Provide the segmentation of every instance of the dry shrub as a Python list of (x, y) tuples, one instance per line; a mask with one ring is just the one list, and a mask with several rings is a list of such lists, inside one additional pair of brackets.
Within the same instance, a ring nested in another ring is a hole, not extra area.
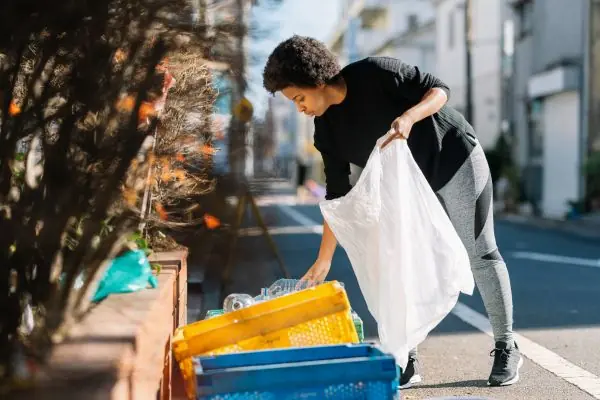
[[(152, 201), (150, 222), (156, 226), (168, 222), (173, 209), (192, 193), (201, 193), (210, 189), (211, 183), (202, 171), (210, 160), (197, 150), (211, 145), (206, 128), (212, 96), (205, 88), (210, 76), (193, 49), (202, 49), (202, 43), (190, 32), (188, 2), (183, 0), (86, 0), (50, 2), (43, 0), (3, 0), (0, 4), (0, 233), (0, 380), (8, 384), (22, 365), (20, 353), (40, 362), (53, 343), (61, 340), (71, 324), (86, 313), (95, 285), (111, 259), (121, 251), (130, 233), (137, 229), (145, 198)], [(164, 100), (165, 56), (168, 68), (179, 82), (172, 90), (161, 122), (157, 119), (160, 101)], [(33, 322), (22, 318), (24, 310), (33, 310)], [(145, 191), (149, 180), (152, 191)]]

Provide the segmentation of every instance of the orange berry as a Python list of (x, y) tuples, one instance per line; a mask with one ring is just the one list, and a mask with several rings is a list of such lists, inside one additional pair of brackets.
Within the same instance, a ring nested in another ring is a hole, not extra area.
[(203, 218), (204, 218), (204, 221), (207, 228), (212, 230), (218, 228), (221, 224), (220, 220), (217, 218), (209, 214), (205, 214)]

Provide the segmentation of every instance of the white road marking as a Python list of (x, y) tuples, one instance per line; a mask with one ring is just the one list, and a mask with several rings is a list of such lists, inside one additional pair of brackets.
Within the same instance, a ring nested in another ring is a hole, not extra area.
[[(597, 376), (579, 367), (555, 353), (527, 338), (519, 334), (513, 334), (515, 340), (518, 344), (522, 354), (548, 371), (585, 391), (596, 399), (600, 399), (600, 378)], [(493, 337), (491, 326), (487, 318), (469, 307), (459, 302), (451, 312), (465, 322), (481, 331), (491, 337)]]
[(320, 200), (312, 198), (300, 199), (295, 195), (268, 195), (266, 196), (258, 196), (255, 198), (256, 204), (260, 206), (281, 205), (293, 206), (300, 205), (317, 205)]
[(520, 259), (524, 259), (554, 263), (567, 264), (577, 265), (582, 266), (600, 268), (600, 259), (593, 259), (564, 256), (544, 253), (532, 252), (528, 252), (522, 251), (512, 253), (512, 257)]
[(284, 205), (293, 206), (298, 204), (297, 196), (293, 195), (272, 195), (268, 196), (259, 196), (255, 198), (256, 203), (258, 206), (279, 205), (286, 204)]
[(285, 205), (279, 205), (280, 210), (295, 221), (300, 224), (305, 226), (309, 226), (320, 225), (321, 227), (320, 232), (322, 235), (322, 224), (319, 224), (298, 211), (289, 206)]
[[(275, 227), (271, 227), (267, 229), (271, 235), (300, 234), (309, 234), (313, 233), (318, 234), (322, 232), (322, 225), (314, 225), (312, 226), (295, 226)], [(240, 229), (239, 234), (244, 237), (255, 236), (261, 236), (263, 233), (262, 229), (258, 227), (252, 227), (248, 228), (244, 228)]]
[[(522, 354), (548, 371), (574, 385), (592, 396), (596, 399), (600, 399), (600, 378), (597, 376), (579, 367), (546, 348), (523, 336), (515, 333), (513, 335), (519, 346)], [(458, 318), (489, 336), (493, 337), (492, 329), (489, 321), (486, 317), (462, 303), (458, 302), (452, 311)], [(313, 226), (317, 223), (289, 206), (280, 206), (281, 210), (297, 222), (304, 225)], [(573, 262), (571, 257), (553, 256), (539, 253), (521, 252), (515, 254), (525, 257), (537, 257), (537, 259), (544, 258), (542, 261), (561, 259), (563, 263), (566, 258), (569, 264)], [(589, 266), (598, 266), (597, 261), (592, 260), (597, 263)], [(581, 261), (591, 261), (584, 259), (575, 259)]]

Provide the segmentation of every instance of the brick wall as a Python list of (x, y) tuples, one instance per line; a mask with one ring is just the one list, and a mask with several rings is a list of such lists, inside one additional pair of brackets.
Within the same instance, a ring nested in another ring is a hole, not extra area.
[(82, 321), (73, 327), (65, 341), (53, 348), (39, 382), (35, 387), (16, 395), (13, 399), (81, 399), (140, 400), (157, 399), (164, 400), (184, 398), (183, 385), (171, 352), (171, 341), (174, 328), (186, 324), (187, 294), (187, 251), (157, 253), (151, 258), (151, 262), (161, 264), (162, 268), (158, 278), (158, 288), (133, 293), (112, 295), (94, 307)]

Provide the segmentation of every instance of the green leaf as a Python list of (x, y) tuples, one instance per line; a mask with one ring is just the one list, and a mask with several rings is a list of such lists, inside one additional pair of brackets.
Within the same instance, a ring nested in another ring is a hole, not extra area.
[(130, 235), (129, 240), (136, 242), (138, 239), (142, 239), (142, 237), (140, 233), (138, 232), (134, 232)]
[(158, 275), (161, 271), (162, 267), (160, 264), (154, 263), (152, 265), (151, 263), (151, 268), (154, 272), (155, 270)]

